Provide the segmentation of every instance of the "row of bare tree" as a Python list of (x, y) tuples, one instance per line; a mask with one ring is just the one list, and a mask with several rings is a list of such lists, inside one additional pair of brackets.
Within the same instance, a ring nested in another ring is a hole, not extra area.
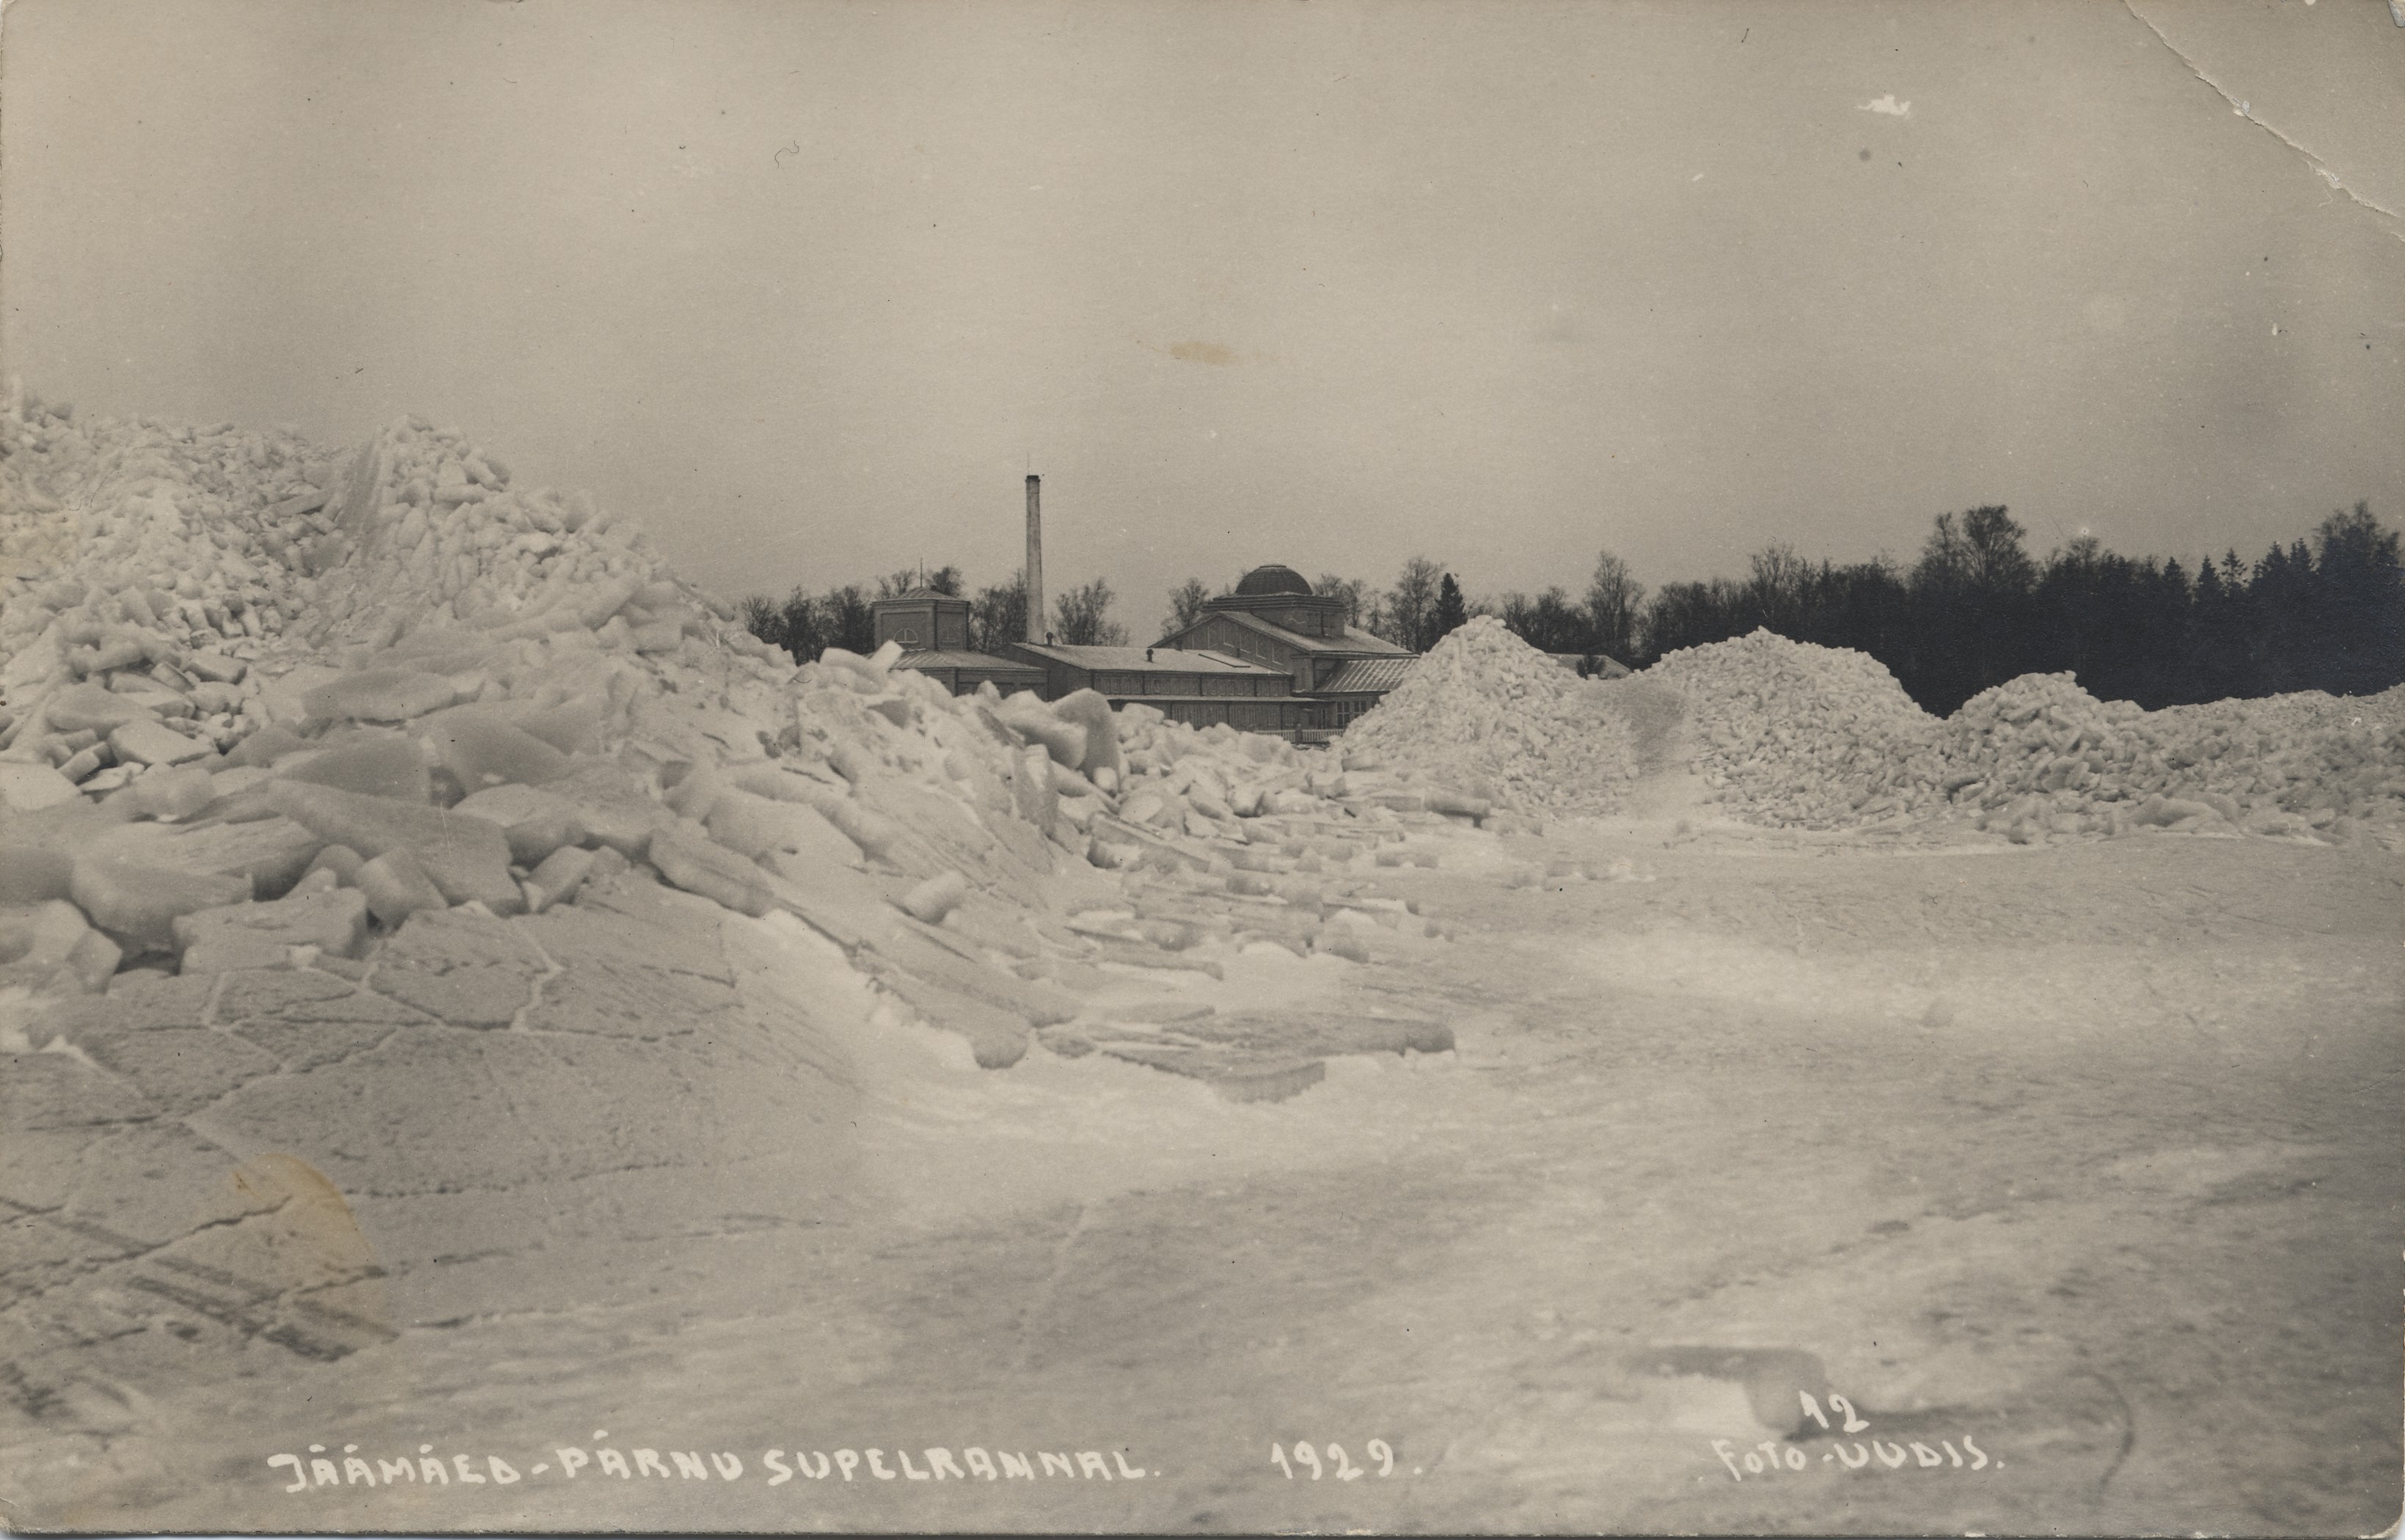
[[(1022, 577), (968, 594), (959, 567), (948, 566), (933, 571), (907, 569), (881, 576), (869, 585), (842, 584), (816, 595), (797, 586), (781, 602), (757, 594), (743, 600), (742, 612), (748, 630), (764, 640), (787, 651), (798, 663), (813, 660), (829, 645), (865, 654), (875, 647), (872, 604), (921, 586), (971, 600), (968, 648), (988, 652), (1026, 638), (1026, 593)], [(1098, 578), (1057, 596), (1048, 634), (1068, 645), (1125, 645), (1130, 638), (1126, 628), (1108, 615), (1116, 596), (1106, 581)]]

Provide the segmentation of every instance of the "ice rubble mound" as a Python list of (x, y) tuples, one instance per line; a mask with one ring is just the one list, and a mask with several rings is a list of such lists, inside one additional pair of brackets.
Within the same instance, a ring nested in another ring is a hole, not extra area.
[(1943, 721), (1919, 710), (1877, 660), (1852, 651), (1815, 647), (1758, 630), (1749, 637), (1670, 653), (1642, 676), (1681, 689), (1691, 702), (1701, 770), (1722, 802), (1744, 820), (1780, 827), (1837, 829), (1913, 819), (1957, 817), (2018, 843), (2155, 828), (2215, 829), (2290, 835), (2405, 819), (2405, 688), (2355, 699), (2313, 693), (2146, 711), (2131, 703), (2097, 701), (2068, 674), (2021, 676), (1976, 695)]
[(2405, 688), (2354, 699), (2315, 693), (2146, 710), (2127, 702), (2099, 702), (2066, 674), (2023, 676), (1973, 697), (1946, 722), (1941, 738), (1945, 773), (1936, 789), (1948, 806), (2022, 844), (2049, 834), (2116, 833), (2146, 827), (2228, 828), (2284, 836), (2405, 820)]
[(1936, 722), (1911, 701), (1886, 668), (1864, 653), (1795, 642), (1763, 630), (1746, 637), (1668, 653), (1642, 676), (1678, 690), (1688, 698), (1696, 743), (1696, 766), (1725, 801), (1757, 821), (1822, 827), (1878, 819), (1915, 807), (1920, 781), (1934, 770), (1929, 755)]
[(1375, 759), (1395, 769), (1518, 808), (1564, 813), (1608, 812), (1637, 768), (1634, 736), (1601, 690), (1529, 647), (1494, 617), (1480, 616), (1442, 638), (1399, 685), (1349, 728), (1343, 740), (1349, 761)]
[[(919, 1015), (967, 1036), (980, 1063), (1005, 1066), (1076, 1005), (1049, 982), (1097, 947), (1163, 945), (1144, 928), (1066, 930), (1071, 896), (1115, 893), (1098, 869), (1151, 869), (1260, 911), (1226, 932), (1312, 950), (1326, 907), (1263, 890), (1262, 869), (1367, 860), (1402, 810), (1484, 817), (1486, 804), (1364, 772), (1347, 777), (1278, 739), (1190, 727), (1085, 693), (1064, 701), (950, 695), (926, 676), (837, 650), (799, 669), (667, 568), (640, 530), (575, 496), (516, 484), (506, 463), (460, 434), (412, 417), (340, 454), (284, 433), (90, 420), (30, 400), (0, 415), (0, 492), (32, 517), (10, 521), (0, 583), (0, 986), (117, 994), (182, 975), (286, 968), (353, 978), (449, 945), (461, 922), (497, 937), (630, 883), (678, 888), (750, 917), (783, 910), (814, 928)], [(455, 989), (457, 1010), (514, 1015)]]
[(1630, 682), (1667, 688), (1684, 702), (1694, 765), (1716, 801), (1745, 823), (1826, 832), (1954, 820), (2023, 843), (2164, 828), (2301, 836), (2405, 823), (2405, 686), (2365, 698), (2303, 693), (2146, 711), (2128, 702), (2098, 702), (2069, 675), (2026, 675), (1980, 693), (1943, 721), (1920, 709), (1885, 666), (1863, 652), (1797, 642), (1767, 631), (1669, 653), (1631, 681), (1580, 681), (1483, 616), (1439, 642), (1406, 681), (1344, 735), (1347, 764), (1380, 763), (1407, 777), (1430, 777), (1512, 806), (1570, 814), (1610, 812), (1639, 767)]

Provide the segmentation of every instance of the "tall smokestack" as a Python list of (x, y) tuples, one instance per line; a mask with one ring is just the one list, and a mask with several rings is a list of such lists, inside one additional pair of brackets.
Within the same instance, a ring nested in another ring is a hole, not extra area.
[(1040, 509), (1040, 477), (1030, 473), (1026, 478), (1026, 551), (1025, 565), (1026, 611), (1026, 642), (1038, 645), (1045, 640), (1044, 618), (1045, 614)]

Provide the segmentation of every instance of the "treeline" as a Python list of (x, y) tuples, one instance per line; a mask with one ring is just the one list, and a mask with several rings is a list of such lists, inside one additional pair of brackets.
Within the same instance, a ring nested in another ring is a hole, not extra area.
[(2312, 535), (2247, 563), (2233, 550), (2188, 568), (2176, 559), (2125, 558), (2085, 536), (2038, 560), (2024, 549), (2024, 531), (2000, 505), (1939, 516), (1919, 559), (1907, 569), (1884, 560), (1843, 566), (1806, 561), (1782, 543), (1753, 555), (1747, 578), (1667, 584), (1644, 607), (1639, 661), (1765, 628), (1799, 641), (1855, 649), (1879, 659), (1923, 708), (1945, 715), (1976, 693), (2024, 673), (2070, 671), (2096, 697), (2131, 700), (2148, 707), (2310, 690), (2359, 695), (2405, 682), (2405, 571), (2400, 571), (2399, 539), (2361, 504), (2326, 518)]
[[(847, 583), (815, 594), (796, 586), (781, 602), (759, 594), (745, 598), (741, 608), (747, 629), (761, 639), (784, 650), (798, 662), (813, 661), (829, 645), (865, 654), (876, 647), (872, 604), (919, 587), (970, 599), (968, 650), (988, 652), (1026, 638), (1026, 591), (1020, 577), (968, 594), (959, 567), (948, 566), (931, 572), (907, 569), (879, 577), (871, 584)], [(1099, 578), (1062, 594), (1054, 603), (1048, 632), (1062, 643), (1073, 645), (1126, 645), (1127, 629), (1108, 616), (1116, 596), (1106, 581)]]
[[(1538, 651), (1643, 666), (1667, 652), (1767, 629), (1799, 641), (1860, 650), (1881, 661), (1923, 708), (1947, 715), (1971, 695), (2023, 673), (2070, 671), (2099, 698), (2131, 700), (2147, 707), (2309, 690), (2359, 695), (2405, 682), (2405, 571), (2398, 537), (2360, 504), (2325, 519), (2312, 534), (2246, 562), (2233, 550), (2188, 567), (2176, 559), (2122, 557), (2085, 536), (2038, 559), (2025, 549), (2025, 531), (2001, 505), (1939, 515), (1916, 562), (1812, 563), (1782, 541), (1752, 555), (1746, 577), (1669, 583), (1650, 595), (1618, 556), (1603, 551), (1578, 595), (1564, 586), (1470, 599), (1438, 562), (1413, 555), (1387, 588), (1331, 572), (1319, 575), (1314, 592), (1343, 598), (1350, 624), (1422, 652), (1474, 614), (1493, 614)], [(1019, 578), (968, 595), (956, 567), (929, 573), (906, 571), (814, 595), (797, 588), (781, 603), (755, 595), (743, 607), (752, 632), (805, 662), (831, 644), (865, 653), (875, 643), (870, 604), (921, 584), (971, 598), (969, 648), (989, 652), (1024, 637), (1025, 593)], [(1099, 578), (1057, 598), (1048, 630), (1065, 645), (1126, 645), (1128, 631), (1108, 615), (1116, 595)], [(1217, 590), (1193, 577), (1170, 592), (1167, 637), (1194, 623)]]

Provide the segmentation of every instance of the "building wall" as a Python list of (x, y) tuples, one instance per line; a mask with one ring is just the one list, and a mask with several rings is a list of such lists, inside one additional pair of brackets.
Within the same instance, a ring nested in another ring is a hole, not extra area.
[(881, 601), (874, 607), (876, 642), (880, 646), (889, 639), (897, 641), (907, 649), (923, 651), (967, 651), (968, 606), (956, 602), (919, 601)]
[(1340, 731), (1375, 706), (1383, 696), (1376, 693), (1347, 694), (1323, 697), (1327, 708), (1323, 721), (1314, 723)]
[(956, 696), (975, 693), (981, 684), (991, 679), (999, 693), (1006, 695), (1027, 691), (1042, 692), (1043, 686), (1039, 679), (1001, 675), (987, 669), (939, 666), (921, 669)]
[(1294, 697), (1232, 698), (1222, 699), (1169, 701), (1160, 707), (1167, 717), (1200, 728), (1224, 722), (1241, 731), (1287, 735), (1310, 724), (1311, 704)]

